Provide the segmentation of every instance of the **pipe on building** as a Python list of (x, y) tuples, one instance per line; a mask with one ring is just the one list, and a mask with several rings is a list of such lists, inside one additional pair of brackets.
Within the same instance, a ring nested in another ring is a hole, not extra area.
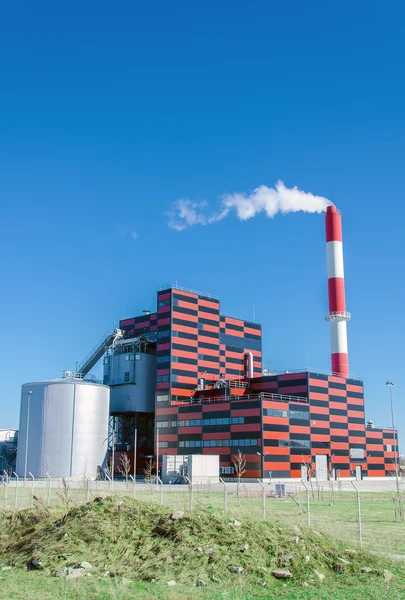
[(244, 358), (244, 369), (245, 373), (244, 374), (245, 378), (253, 378), (254, 374), (253, 367), (253, 355), (251, 351), (245, 353)]

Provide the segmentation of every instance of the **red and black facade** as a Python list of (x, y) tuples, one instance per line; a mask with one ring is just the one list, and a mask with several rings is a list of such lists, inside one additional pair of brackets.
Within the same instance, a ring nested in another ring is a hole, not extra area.
[[(308, 372), (262, 376), (261, 325), (221, 315), (219, 300), (214, 297), (174, 288), (159, 291), (157, 312), (121, 322), (120, 326), (129, 335), (144, 334), (156, 340), (156, 428), (159, 432), (159, 454), (219, 454), (222, 473), (233, 474), (233, 456), (240, 450), (246, 457), (246, 477), (301, 478), (303, 466), (310, 473), (316, 471), (319, 455), (330, 472), (340, 473), (341, 478), (351, 476), (359, 466), (365, 476), (386, 476), (394, 471), (395, 438), (392, 430), (367, 429), (365, 424), (363, 384), (360, 380)], [(250, 369), (245, 368), (250, 360)]]

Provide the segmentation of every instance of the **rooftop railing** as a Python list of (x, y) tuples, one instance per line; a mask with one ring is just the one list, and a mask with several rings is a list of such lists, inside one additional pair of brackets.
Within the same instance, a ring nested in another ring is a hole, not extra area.
[(295, 402), (308, 404), (308, 399), (305, 397), (264, 392), (259, 392), (261, 393), (249, 394), (241, 396), (235, 395), (231, 395), (216, 397), (197, 397), (183, 400), (171, 401), (171, 405), (190, 405), (222, 402), (237, 401), (246, 401), (263, 400), (286, 403)]
[(174, 289), (180, 291), (182, 291), (213, 299), (218, 300), (219, 300), (219, 297), (213, 294), (199, 291), (189, 288), (188, 288), (173, 284), (169, 284), (167, 285), (162, 287), (158, 290), (159, 292), (164, 291), (170, 289)]

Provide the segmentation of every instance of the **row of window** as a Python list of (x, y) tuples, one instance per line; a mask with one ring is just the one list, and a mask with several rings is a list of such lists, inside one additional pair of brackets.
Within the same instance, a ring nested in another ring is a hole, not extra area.
[(310, 448), (311, 444), (310, 440), (293, 440), (289, 439), (291, 440), (279, 440), (279, 445), (280, 447), (301, 448)]
[(293, 419), (306, 420), (310, 421), (309, 411), (291, 410), (287, 410), (271, 409), (265, 408), (262, 413), (266, 416), (282, 417), (287, 418), (289, 417)]
[[(179, 441), (179, 447), (188, 447), (192, 448), (209, 447), (217, 447), (238, 446), (242, 447), (247, 446), (257, 446), (257, 440), (241, 439), (243, 440), (199, 440)], [(310, 448), (310, 443), (306, 441), (280, 440), (279, 445), (283, 447), (287, 447), (307, 449)], [(360, 449), (354, 449), (350, 448), (350, 457), (353, 459), (364, 459), (364, 450)], [(159, 448), (169, 448), (169, 442), (165, 441), (161, 441), (157, 443)], [(343, 456), (347, 454), (347, 450), (342, 450), (341, 455)]]
[(180, 427), (207, 426), (229, 425), (232, 424), (245, 424), (245, 417), (228, 417), (226, 418), (218, 418), (196, 419), (185, 420), (171, 421), (158, 421), (156, 424), (157, 428)]
[(165, 306), (170, 305), (170, 299), (164, 299), (166, 300), (159, 301), (158, 306), (161, 307)]
[(187, 440), (179, 442), (179, 448), (192, 447), (228, 447), (232, 446), (239, 447), (254, 447), (258, 446), (258, 439), (240, 439), (238, 440)]

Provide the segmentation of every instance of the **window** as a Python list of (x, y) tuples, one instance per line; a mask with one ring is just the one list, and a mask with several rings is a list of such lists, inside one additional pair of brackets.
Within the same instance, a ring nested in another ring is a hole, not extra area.
[(158, 338), (160, 338), (169, 337), (170, 333), (170, 331), (168, 330), (162, 330), (158, 332)]
[(268, 408), (263, 410), (264, 415), (266, 416), (283, 417), (287, 417), (288, 415), (288, 411), (286, 410), (272, 409), (268, 409)]
[(160, 428), (168, 428), (169, 426), (169, 422), (167, 421), (159, 421), (156, 423), (156, 427), (159, 429)]
[(157, 378), (157, 382), (164, 382), (169, 381), (169, 376), (167, 375), (163, 375), (165, 376), (158, 376)]
[(350, 448), (350, 457), (353, 459), (364, 459), (364, 449), (358, 448)]
[(168, 442), (166, 441), (161, 441), (159, 442), (158, 443), (158, 447), (161, 448), (168, 448)]
[(290, 410), (289, 413), (290, 418), (292, 419), (305, 420), (309, 421), (310, 419), (309, 412), (305, 411), (295, 410)]
[(169, 400), (169, 395), (165, 394), (158, 394), (156, 397), (156, 402), (168, 402)]
[(387, 452), (392, 452), (393, 450), (393, 446), (390, 444), (386, 445), (386, 448), (385, 448)]
[(257, 446), (257, 439), (238, 439), (234, 440), (231, 440), (230, 444), (233, 446), (247, 447), (252, 446)]
[(125, 372), (124, 375), (124, 382), (129, 382), (129, 374), (130, 376), (129, 372)]
[(164, 355), (166, 356), (159, 356), (157, 360), (158, 363), (165, 363), (170, 361), (170, 356), (168, 355)]
[(140, 359), (141, 361), (141, 356), (140, 354), (136, 354), (135, 356), (135, 360), (139, 361)]
[(170, 305), (170, 299), (164, 299), (166, 300), (159, 301), (158, 306), (161, 307), (165, 306)]
[(309, 440), (279, 440), (279, 445), (280, 447), (284, 447), (299, 448), (306, 449), (311, 447), (311, 444)]
[(234, 467), (220, 467), (220, 474), (233, 474), (234, 472)]

